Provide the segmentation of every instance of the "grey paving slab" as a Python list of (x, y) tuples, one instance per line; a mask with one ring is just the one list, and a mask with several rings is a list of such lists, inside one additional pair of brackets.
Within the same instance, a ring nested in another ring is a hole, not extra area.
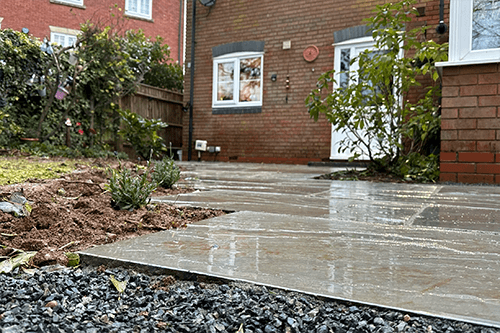
[(500, 199), (500, 187), (440, 185), (378, 184), (366, 182), (336, 182), (312, 179), (316, 175), (333, 171), (329, 168), (249, 164), (199, 163), (183, 163), (187, 183), (200, 189), (195, 193), (159, 199), (176, 204), (226, 209), (235, 213), (191, 225), (185, 230), (168, 231), (89, 249), (85, 253), (89, 255), (124, 260), (272, 285), (340, 298), (483, 322), (500, 327)]

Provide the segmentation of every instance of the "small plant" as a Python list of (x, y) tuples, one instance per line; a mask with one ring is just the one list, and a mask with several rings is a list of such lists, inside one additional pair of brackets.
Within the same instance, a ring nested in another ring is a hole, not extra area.
[(158, 119), (145, 119), (139, 115), (129, 110), (118, 110), (119, 113), (123, 121), (123, 127), (118, 133), (131, 144), (137, 154), (146, 161), (151, 156), (150, 152), (153, 151), (153, 156), (158, 155), (166, 149), (162, 138), (157, 134), (160, 130), (168, 126), (167, 124)]
[(397, 164), (396, 163), (397, 170), (394, 170), (394, 173), (407, 180), (412, 180), (420, 182), (435, 182), (439, 180), (439, 157), (433, 154), (426, 156), (416, 153), (412, 153), (405, 156), (401, 156)]
[(164, 188), (171, 188), (180, 178), (180, 171), (179, 167), (175, 164), (173, 159), (167, 157), (162, 160), (154, 162), (154, 170), (152, 174), (152, 180), (160, 186)]
[(147, 178), (150, 170), (148, 162), (148, 168), (141, 174), (134, 176), (130, 169), (121, 167), (117, 170), (111, 170), (111, 176), (108, 184), (105, 185), (105, 189), (111, 193), (111, 201), (114, 208), (126, 210), (131, 210), (140, 208), (148, 204), (150, 195), (156, 190), (157, 186), (156, 182), (149, 182)]

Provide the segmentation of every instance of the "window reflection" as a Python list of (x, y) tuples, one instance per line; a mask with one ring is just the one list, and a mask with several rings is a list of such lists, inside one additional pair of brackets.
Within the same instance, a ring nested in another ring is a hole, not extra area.
[(249, 58), (240, 60), (240, 80), (239, 101), (241, 102), (260, 101), (261, 99), (260, 93), (261, 79), (261, 60), (260, 56), (255, 58)]
[(218, 63), (218, 95), (217, 100), (233, 100), (234, 72), (234, 62), (229, 62), (225, 63)]
[(339, 79), (339, 87), (342, 89), (346, 88), (348, 85), (349, 78), (350, 62), (351, 61), (350, 56), (350, 49), (342, 49), (341, 52), (340, 69), (341, 71)]
[(473, 0), (473, 7), (472, 30), (472, 50), (480, 50), (500, 48), (500, 0)]

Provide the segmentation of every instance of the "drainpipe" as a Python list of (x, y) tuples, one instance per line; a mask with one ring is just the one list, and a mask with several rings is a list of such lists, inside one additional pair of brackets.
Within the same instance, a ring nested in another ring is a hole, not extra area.
[(190, 91), (189, 114), (189, 131), (188, 154), (188, 161), (191, 161), (192, 157), (192, 151), (193, 129), (193, 111), (194, 87), (195, 51), (195, 31), (196, 9), (196, 0), (191, 1), (193, 5), (192, 12), (192, 19), (191, 52), (190, 75)]
[(436, 32), (439, 34), (445, 34), (448, 28), (446, 24), (444, 22), (444, 0), (440, 0), (439, 11), (439, 24), (436, 28)]
[(180, 11), (179, 16), (178, 35), (178, 64), (181, 65), (182, 65), (181, 54), (182, 35), (182, 31), (183, 11), (183, 1), (185, 0), (180, 0)]

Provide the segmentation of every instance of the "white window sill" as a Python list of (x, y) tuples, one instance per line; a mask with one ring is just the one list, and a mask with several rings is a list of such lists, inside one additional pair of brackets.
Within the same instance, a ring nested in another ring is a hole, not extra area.
[(439, 62), (435, 63), (435, 66), (439, 68), (440, 67), (447, 67), (460, 66), (473, 65), (477, 65), (495, 63), (500, 63), (500, 59), (487, 59), (483, 60), (474, 60), (460, 61), (450, 62), (452, 61), (444, 62)]
[(143, 16), (136, 15), (133, 13), (125, 13), (125, 16), (130, 18), (133, 19), (141, 20), (154, 23), (154, 20), (152, 18)]
[(85, 5), (81, 5), (79, 4), (66, 2), (58, 0), (50, 0), (50, 3), (58, 4), (60, 5), (64, 5), (68, 6), (82, 9), (86, 9), (86, 7)]

